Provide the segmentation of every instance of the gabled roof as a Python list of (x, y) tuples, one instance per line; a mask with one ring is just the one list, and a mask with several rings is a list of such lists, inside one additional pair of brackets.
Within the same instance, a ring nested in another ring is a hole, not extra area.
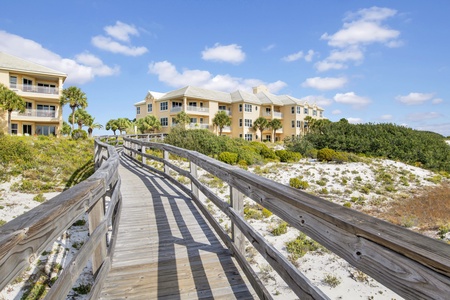
[(268, 92), (264, 91), (263, 91), (256, 94), (257, 98), (259, 99), (262, 104), (266, 104), (283, 105), (282, 101), (279, 98), (279, 96), (277, 96)]
[(252, 103), (260, 105), (261, 103), (258, 98), (254, 94), (239, 90), (236, 91), (232, 93), (231, 94), (231, 100), (233, 103), (237, 102), (241, 102)]
[(66, 78), (67, 74), (55, 70), (41, 65), (9, 54), (3, 53), (5, 52), (0, 52), (0, 69), (12, 71), (22, 72), (36, 74), (48, 75), (62, 77)]
[(163, 101), (161, 100), (167, 100), (177, 98), (187, 97), (192, 98), (203, 99), (221, 102), (231, 103), (231, 98), (230, 94), (225, 92), (215, 91), (197, 87), (188, 86), (167, 93), (162, 97), (157, 100)]

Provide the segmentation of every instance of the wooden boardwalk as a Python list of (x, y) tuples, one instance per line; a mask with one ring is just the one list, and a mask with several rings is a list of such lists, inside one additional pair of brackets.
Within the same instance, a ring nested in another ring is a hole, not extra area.
[(123, 204), (115, 249), (113, 256), (112, 267), (105, 281), (100, 299), (252, 299), (257, 297), (238, 265), (228, 250), (221, 242), (195, 205), (185, 194), (174, 187), (162, 177), (143, 170), (122, 156), (119, 172), (122, 179), (122, 188)]

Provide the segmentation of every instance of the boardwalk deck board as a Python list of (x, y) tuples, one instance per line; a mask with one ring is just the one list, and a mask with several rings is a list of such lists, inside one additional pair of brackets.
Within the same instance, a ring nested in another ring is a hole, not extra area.
[(161, 177), (141, 170), (128, 168), (132, 163), (122, 157), (122, 165), (119, 170), (122, 181), (122, 190), (123, 204), (115, 249), (111, 269), (104, 283), (100, 299), (252, 299), (257, 298), (256, 294), (227, 248), (221, 242), (195, 205), (188, 197)]

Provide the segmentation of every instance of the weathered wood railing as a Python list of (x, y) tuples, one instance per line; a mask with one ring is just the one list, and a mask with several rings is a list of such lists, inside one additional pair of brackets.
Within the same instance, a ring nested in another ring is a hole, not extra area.
[[(261, 299), (271, 297), (244, 257), (244, 235), (301, 299), (329, 299), (326, 295), (314, 285), (276, 249), (248, 224), (242, 216), (243, 205), (242, 200), (244, 195), (271, 211), (294, 227), (300, 230), (357, 268), (400, 295), (408, 299), (450, 299), (450, 245), (444, 243), (333, 203), (320, 198), (258, 176), (236, 167), (225, 164), (201, 154), (164, 144), (139, 140), (137, 136), (124, 137), (124, 148), (127, 155), (140, 162), (141, 165), (164, 176), (192, 197), (216, 231), (235, 256)], [(197, 165), (230, 185), (230, 204), (220, 198), (197, 179)], [(209, 212), (200, 200), (200, 193), (205, 196), (229, 217), (233, 225), (233, 232), (231, 238)], [(169, 158), (169, 153), (189, 160), (190, 171), (177, 167)], [(170, 175), (170, 169), (191, 180), (191, 189), (181, 184)], [(148, 165), (146, 160), (153, 160), (164, 164), (164, 172)], [(147, 154), (147, 149), (157, 149), (163, 151), (163, 157)]]
[[(89, 231), (89, 238), (83, 245), (70, 262), (66, 265), (55, 283), (49, 291), (45, 299), (64, 299), (78, 278), (89, 259), (91, 259), (95, 281), (91, 288), (90, 297), (96, 299), (100, 291), (102, 282), (111, 265), (111, 260), (121, 203), (120, 184), (120, 178), (118, 173), (119, 157), (114, 147), (100, 141), (95, 140), (95, 173), (86, 180), (69, 189), (0, 227), (0, 290), (15, 278), (32, 262), (38, 257), (41, 252), (51, 246), (57, 238), (84, 214), (88, 213)], [(111, 237), (108, 242), (107, 235), (109, 229), (112, 230)], [(107, 208), (105, 211), (105, 200), (109, 199)]]

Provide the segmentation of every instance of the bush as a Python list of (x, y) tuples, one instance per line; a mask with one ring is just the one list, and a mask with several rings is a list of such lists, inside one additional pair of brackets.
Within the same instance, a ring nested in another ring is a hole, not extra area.
[(263, 208), (262, 211), (262, 215), (267, 218), (271, 216), (272, 216), (272, 212), (269, 210), (265, 208)]
[(276, 156), (278, 156), (281, 162), (295, 162), (299, 161), (302, 157), (300, 153), (286, 150), (276, 150), (275, 152)]
[(328, 162), (333, 160), (334, 157), (336, 157), (336, 152), (333, 150), (328, 148), (324, 148), (319, 150), (318, 149), (317, 155), (317, 159), (320, 161), (324, 161)]
[(320, 248), (320, 244), (319, 244), (306, 236), (306, 235), (302, 233), (294, 240), (290, 241), (285, 244), (287, 252), (291, 254), (296, 258), (299, 258), (305, 255), (308, 251), (312, 251), (316, 250)]
[(71, 135), (72, 139), (76, 140), (81, 139), (87, 139), (88, 136), (86, 131), (81, 129), (75, 129), (77, 130), (73, 130)]
[(280, 223), (276, 228), (272, 229), (271, 233), (275, 236), (279, 236), (286, 233), (287, 231), (287, 222), (284, 221)]
[(291, 178), (289, 182), (289, 184), (291, 187), (304, 190), (309, 187), (309, 183), (307, 181), (303, 181), (298, 178)]
[(227, 152), (223, 152), (219, 154), (218, 159), (219, 160), (225, 163), (232, 165), (236, 164), (238, 160), (238, 154), (236, 153)]

